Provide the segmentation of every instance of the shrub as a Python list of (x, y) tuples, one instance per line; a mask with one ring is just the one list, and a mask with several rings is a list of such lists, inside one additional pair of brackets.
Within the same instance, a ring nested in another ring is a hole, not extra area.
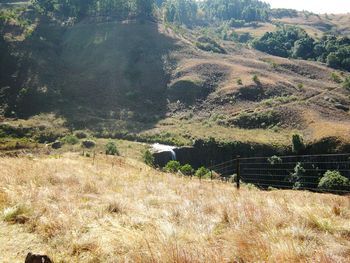
[(165, 171), (173, 173), (178, 172), (176, 171), (180, 170), (181, 165), (180, 164), (178, 161), (172, 160), (173, 161), (169, 161), (166, 165), (164, 169)]
[(76, 131), (74, 135), (79, 139), (84, 139), (88, 137), (88, 136), (85, 132), (81, 131)]
[(79, 139), (74, 135), (68, 135), (64, 137), (64, 139), (63, 137), (61, 141), (64, 143), (68, 144), (73, 145), (77, 144), (79, 141)]
[(341, 83), (342, 81), (339, 75), (337, 75), (334, 71), (331, 75), (332, 80), (337, 83)]
[(191, 176), (193, 175), (194, 171), (194, 170), (190, 164), (186, 164), (180, 167), (180, 172), (184, 174), (184, 175)]
[(350, 77), (349, 77), (345, 78), (345, 79), (342, 84), (343, 88), (348, 89), (346, 90), (350, 90)]
[(255, 75), (257, 74), (253, 75), (252, 79), (256, 84), (260, 84), (260, 81), (257, 75)]
[(53, 149), (58, 149), (62, 147), (62, 143), (60, 141), (56, 141), (52, 143), (51, 146)]
[(349, 179), (343, 176), (337, 171), (330, 171), (328, 170), (323, 176), (320, 181), (318, 185), (318, 188), (323, 190), (330, 191), (334, 191), (338, 190), (343, 191), (350, 191), (350, 183)]
[(271, 165), (280, 164), (282, 163), (282, 159), (279, 157), (275, 155), (270, 157), (269, 156), (268, 161)]
[(195, 176), (200, 177), (198, 178), (208, 177), (208, 176), (210, 172), (208, 169), (203, 166), (199, 168), (198, 168), (195, 173)]
[(239, 85), (243, 85), (242, 79), (240, 78), (238, 79), (237, 80), (237, 84)]
[(143, 156), (143, 160), (146, 164), (150, 166), (154, 166), (154, 157), (152, 153), (148, 150), (146, 150), (145, 152), (144, 150)]
[(303, 182), (302, 184), (303, 178), (304, 176), (306, 171), (303, 167), (301, 163), (297, 163), (294, 169), (294, 172), (290, 174), (290, 176), (289, 181), (293, 183), (293, 189), (295, 189), (297, 190), (302, 188), (303, 186)]
[(195, 43), (196, 47), (202, 50), (210, 52), (225, 54), (226, 52), (217, 42), (212, 39), (211, 38), (202, 36), (197, 39), (198, 42)]
[(105, 147), (106, 148), (106, 152), (105, 150), (106, 155), (119, 155), (119, 152), (115, 143), (111, 141), (107, 143)]
[(96, 143), (94, 141), (90, 140), (85, 140), (83, 141), (82, 142), (82, 146), (85, 148), (91, 148), (95, 147)]
[(301, 153), (305, 148), (305, 147), (302, 135), (298, 134), (294, 134), (293, 136), (292, 134), (292, 151), (297, 154)]
[(27, 215), (29, 214), (29, 209), (23, 205), (18, 205), (4, 209), (3, 214), (3, 219), (5, 222), (12, 223), (18, 223), (22, 224), (26, 222), (29, 219)]

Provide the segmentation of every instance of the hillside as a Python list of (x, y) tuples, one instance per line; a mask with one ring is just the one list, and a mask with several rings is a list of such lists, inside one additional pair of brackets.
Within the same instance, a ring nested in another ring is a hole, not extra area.
[[(253, 142), (278, 145), (289, 145), (291, 134), (298, 132), (303, 134), (308, 143), (331, 137), (348, 144), (350, 127), (349, 110), (350, 105), (349, 92), (333, 79), (335, 74), (342, 82), (350, 74), (330, 68), (319, 62), (282, 58), (257, 51), (244, 44), (219, 39), (209, 32), (207, 36), (224, 50), (223, 54), (205, 51), (199, 48), (201, 38), (205, 42), (203, 29), (180, 27), (158, 21), (142, 20), (84, 19), (70, 26), (61, 26), (42, 18), (33, 24), (31, 36), (23, 38), (15, 23), (10, 27), (5, 28), (2, 59), (7, 66), (1, 72), (1, 94), (5, 116), (2, 121), (3, 133), (7, 134), (9, 130), (27, 128), (27, 134), (53, 132), (54, 122), (46, 123), (46, 118), (52, 118), (62, 125), (62, 137), (70, 130), (83, 129), (91, 130), (95, 136), (161, 141), (174, 144), (191, 144), (193, 139), (214, 137), (218, 140)], [(310, 29), (325, 32), (320, 26), (326, 19), (337, 32), (346, 34), (346, 16), (318, 16), (299, 14), (299, 17), (275, 19), (281, 22), (306, 26)], [(248, 32), (259, 35), (274, 28), (273, 20), (271, 23), (259, 23), (255, 28), (243, 27), (234, 30), (241, 32)], [(38, 131), (37, 126), (44, 127)]]
[(247, 262), (265, 261), (270, 262), (347, 262), (350, 255), (349, 197), (345, 197), (314, 193), (276, 190), (267, 192), (260, 191), (250, 186), (244, 186), (239, 192), (230, 184), (179, 177), (154, 170), (132, 159), (97, 156), (96, 161), (73, 154), (66, 154), (60, 157), (10, 158), (0, 158), (0, 165), (2, 169), (0, 176), (0, 207), (2, 211), (0, 225), (0, 262), (22, 262), (28, 251), (47, 254), (56, 262), (222, 262), (242, 261)]

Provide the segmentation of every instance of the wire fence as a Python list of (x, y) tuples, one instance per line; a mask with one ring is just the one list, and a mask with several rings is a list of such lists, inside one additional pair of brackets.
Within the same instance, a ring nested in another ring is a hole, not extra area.
[[(287, 189), (306, 190), (320, 192), (328, 192), (342, 194), (346, 194), (350, 193), (350, 154), (326, 154), (324, 155), (309, 155), (287, 156), (254, 157), (248, 158), (237, 158), (218, 164), (213, 165), (207, 168), (213, 171), (217, 177), (226, 180), (230, 179), (236, 183), (239, 189), (240, 183), (252, 184), (262, 189), (269, 189), (273, 188), (282, 189)], [(335, 171), (335, 173), (327, 173), (329, 176), (324, 177), (327, 171)]]

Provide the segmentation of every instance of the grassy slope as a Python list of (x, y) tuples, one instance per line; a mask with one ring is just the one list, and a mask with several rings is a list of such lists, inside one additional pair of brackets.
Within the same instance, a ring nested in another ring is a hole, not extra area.
[(230, 184), (192, 180), (158, 172), (132, 159), (97, 157), (93, 166), (91, 159), (67, 153), (62, 158), (37, 157), (33, 159), (25, 158), (0, 158), (0, 165), (2, 169), (0, 176), (0, 208), (2, 212), (0, 224), (0, 262), (22, 262), (25, 254), (29, 251), (47, 253), (57, 262), (222, 262), (232, 262), (237, 259), (246, 262), (266, 261), (273, 262), (347, 262), (350, 255), (350, 198), (346, 197), (290, 191), (279, 191), (265, 192), (245, 187), (239, 192)]
[[(100, 23), (84, 21), (61, 33), (53, 28), (44, 25), (37, 27), (27, 46), (35, 46), (24, 87), (52, 92), (54, 100), (49, 111), (53, 111), (65, 120), (65, 125), (77, 128), (89, 128), (105, 135), (126, 132), (132, 132), (161, 138), (169, 137), (177, 142), (188, 144), (195, 138), (212, 137), (225, 140), (253, 141), (263, 143), (289, 144), (291, 133), (297, 131), (303, 133), (308, 141), (318, 140), (324, 137), (335, 136), (347, 142), (350, 128), (349, 113), (337, 108), (337, 104), (350, 106), (349, 93), (331, 79), (331, 72), (337, 72), (318, 63), (273, 57), (230, 42), (219, 42), (227, 51), (226, 56), (202, 51), (195, 48), (196, 37), (201, 34), (196, 31), (176, 30), (153, 23), (122, 23), (118, 22)], [(248, 129), (231, 124), (242, 113), (252, 113), (263, 114), (269, 110), (280, 114), (280, 122), (263, 128)], [(316, 28), (315, 15), (307, 18), (300, 17), (292, 23), (302, 24), (301, 21), (311, 27)], [(274, 28), (270, 23), (261, 28), (242, 28), (241, 31), (257, 31), (257, 35)], [(347, 17), (332, 17), (339, 28)], [(257, 75), (260, 80), (260, 85), (252, 81), (252, 75)], [(33, 102), (32, 105), (40, 108), (41, 102)], [(48, 36), (43, 40), (37, 40), (41, 36)], [(238, 79), (242, 80), (242, 86), (237, 83)]]

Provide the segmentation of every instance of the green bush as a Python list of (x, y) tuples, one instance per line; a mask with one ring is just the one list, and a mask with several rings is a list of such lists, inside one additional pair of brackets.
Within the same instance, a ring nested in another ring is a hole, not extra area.
[(342, 84), (343, 88), (348, 89), (346, 90), (350, 90), (350, 77), (349, 77), (345, 78), (345, 79)]
[(150, 166), (154, 166), (154, 157), (152, 153), (148, 150), (146, 150), (145, 152), (144, 150), (143, 156), (143, 160), (146, 164)]
[(175, 173), (180, 170), (181, 166), (179, 162), (174, 160), (172, 160), (168, 162), (165, 167), (164, 170), (168, 172)]
[(305, 147), (302, 135), (298, 134), (294, 134), (293, 136), (292, 134), (292, 151), (297, 154), (300, 154), (305, 148)]
[(61, 141), (64, 143), (68, 144), (73, 145), (77, 144), (79, 141), (79, 139), (74, 135), (68, 135), (64, 137), (64, 139), (63, 137)]
[(332, 80), (337, 83), (341, 83), (342, 81), (342, 80), (339, 75), (334, 72), (331, 74), (331, 76)]
[(349, 179), (343, 176), (337, 171), (330, 171), (328, 170), (323, 176), (320, 181), (318, 185), (318, 188), (322, 190), (330, 191), (334, 191), (338, 190), (343, 191), (350, 191), (350, 183)]
[(189, 176), (193, 175), (194, 171), (194, 170), (190, 164), (186, 164), (180, 167), (180, 172), (185, 175)]
[(240, 78), (238, 79), (237, 80), (237, 84), (239, 85), (243, 85), (242, 79)]
[(255, 75), (257, 74), (253, 75), (252, 80), (257, 84), (261, 83), (260, 82), (260, 81), (257, 75)]
[(203, 166), (199, 168), (198, 168), (195, 173), (195, 177), (196, 176), (200, 178), (208, 177), (210, 175), (210, 171), (206, 168)]
[(119, 155), (119, 152), (115, 143), (111, 141), (107, 143), (105, 147), (106, 151), (105, 150), (106, 155)]
[(303, 186), (303, 182), (306, 170), (305, 170), (300, 162), (298, 162), (294, 168), (294, 172), (290, 174), (289, 181), (293, 183), (293, 189), (297, 190), (301, 189), (304, 185)]

